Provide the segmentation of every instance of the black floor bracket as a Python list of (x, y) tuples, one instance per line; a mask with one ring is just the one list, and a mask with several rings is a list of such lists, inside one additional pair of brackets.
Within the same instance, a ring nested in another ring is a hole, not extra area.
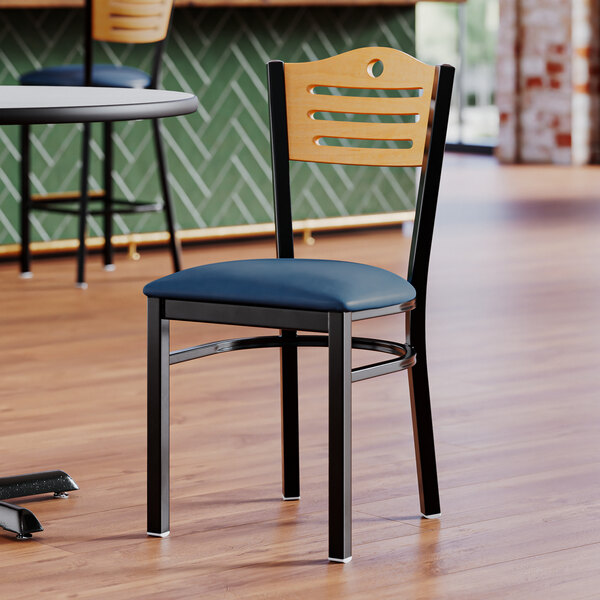
[(57, 470), (0, 478), (0, 528), (17, 534), (17, 539), (30, 539), (33, 533), (43, 531), (43, 527), (33, 513), (28, 509), (2, 501), (7, 499), (49, 493), (54, 493), (55, 497), (67, 498), (67, 492), (79, 489), (71, 477), (63, 471)]
[(4, 502), (0, 502), (0, 527), (6, 530), (17, 534), (17, 539), (25, 539), (30, 538), (32, 533), (43, 531), (43, 527), (33, 513), (28, 509)]

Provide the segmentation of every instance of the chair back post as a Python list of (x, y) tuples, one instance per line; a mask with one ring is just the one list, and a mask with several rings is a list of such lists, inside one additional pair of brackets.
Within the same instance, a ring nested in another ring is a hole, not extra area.
[(452, 90), (455, 68), (448, 65), (437, 66), (432, 95), (432, 109), (430, 113), (430, 129), (421, 171), (417, 200), (407, 279), (415, 287), (419, 301), (419, 309), (424, 311), (431, 248), (441, 175)]
[(92, 30), (92, 4), (93, 0), (86, 0), (84, 10), (85, 31), (84, 32), (84, 86), (92, 86), (93, 45)]
[(156, 43), (156, 46), (153, 61), (153, 65), (151, 73), (151, 81), (149, 87), (153, 89), (159, 89), (161, 82), (161, 74), (163, 57), (167, 42), (172, 26), (174, 11), (174, 4), (172, 5), (170, 17), (166, 35), (163, 39)]
[(275, 60), (267, 62), (269, 107), (274, 203), (274, 215), (276, 234), (277, 258), (294, 258), (289, 169), (289, 151), (284, 66), (282, 61)]

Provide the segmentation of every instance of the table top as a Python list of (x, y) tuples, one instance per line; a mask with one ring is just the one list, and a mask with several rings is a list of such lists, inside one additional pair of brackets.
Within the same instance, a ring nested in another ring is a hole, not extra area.
[(118, 88), (50, 86), (16, 86), (0, 86), (0, 125), (21, 124), (78, 123), (84, 122), (113, 121), (168, 117), (193, 113), (198, 108), (198, 100), (193, 94), (163, 90)]

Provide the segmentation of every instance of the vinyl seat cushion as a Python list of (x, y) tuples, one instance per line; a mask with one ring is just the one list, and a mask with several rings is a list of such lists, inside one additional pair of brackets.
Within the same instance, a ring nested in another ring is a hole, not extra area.
[(416, 290), (406, 280), (390, 271), (364, 264), (329, 260), (299, 259), (255, 259), (216, 263), (196, 267), (177, 272), (149, 283), (144, 288), (144, 295), (157, 298), (311, 310), (350, 312), (385, 307), (413, 300), (416, 296)]
[[(103, 64), (93, 65), (92, 74), (92, 82), (94, 86), (124, 88), (147, 88), (151, 82), (151, 77), (146, 72), (132, 67)], [(20, 77), (20, 83), (24, 85), (53, 86), (84, 86), (84, 65), (64, 65), (62, 66), (51, 67), (29, 72)]]

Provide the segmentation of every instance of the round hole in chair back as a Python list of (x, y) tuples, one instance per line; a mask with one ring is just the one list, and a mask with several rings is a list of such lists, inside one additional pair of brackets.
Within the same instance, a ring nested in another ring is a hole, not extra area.
[(379, 59), (374, 59), (370, 61), (367, 67), (367, 70), (370, 76), (376, 78), (382, 75), (384, 67), (383, 66), (383, 62)]

